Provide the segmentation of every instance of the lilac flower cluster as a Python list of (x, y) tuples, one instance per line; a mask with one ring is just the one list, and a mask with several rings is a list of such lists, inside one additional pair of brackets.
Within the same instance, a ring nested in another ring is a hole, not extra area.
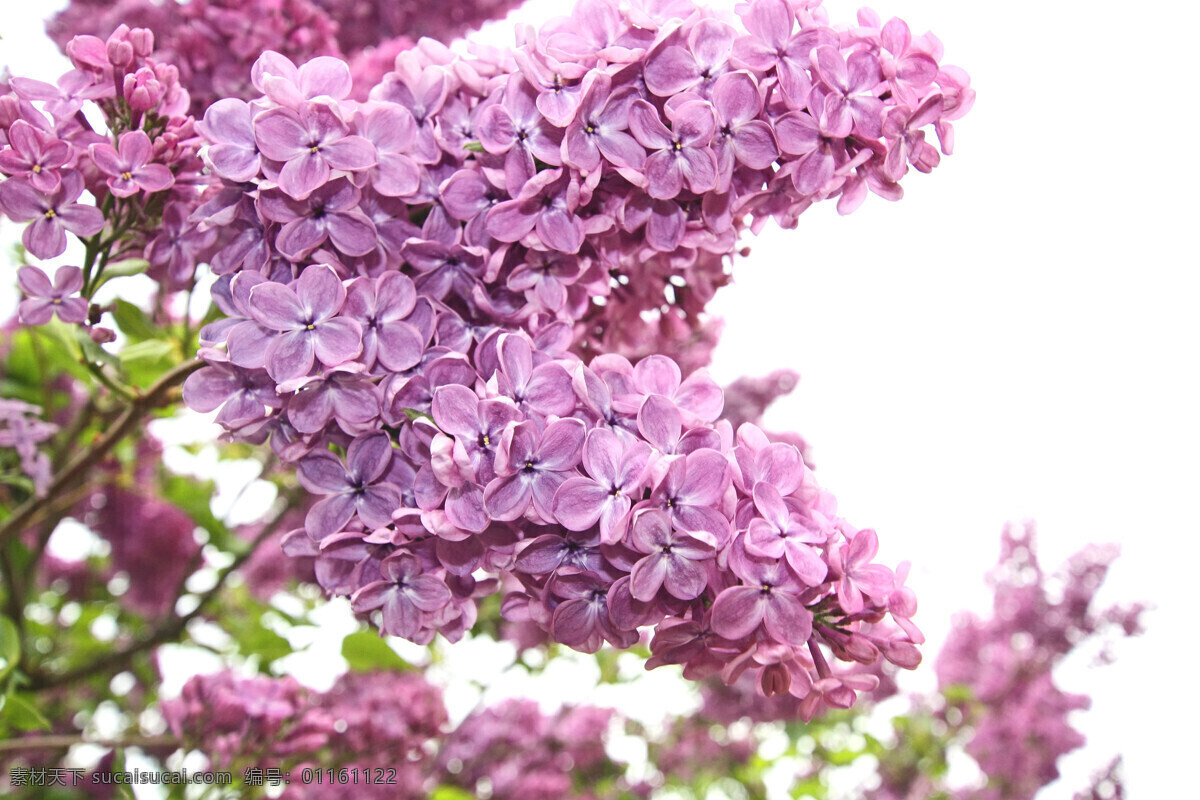
[[(387, 783), (360, 782), (355, 788), (355, 797), (422, 798), (438, 785), (455, 785), (473, 791), (486, 784), (495, 800), (531, 797), (586, 797), (574, 791), (573, 776), (585, 782), (613, 767), (604, 745), (614, 711), (590, 706), (567, 707), (547, 715), (531, 700), (510, 700), (479, 709), (451, 730), (441, 691), (416, 673), (347, 673), (325, 693), (302, 689), (292, 678), (242, 677), (223, 672), (191, 678), (178, 698), (161, 703), (162, 714), (183, 745), (199, 747), (218, 767), (287, 765), (294, 773), (306, 766), (321, 770), (331, 763), (310, 761), (318, 752), (341, 769), (365, 771), (384, 770)], [(329, 797), (328, 783), (292, 781), (281, 797), (287, 800), (302, 800)]]
[(966, 800), (998, 800), (1002, 798), (1032, 798), (1041, 787), (1058, 778), (1057, 759), (1084, 744), (1086, 738), (1066, 720), (1070, 712), (1089, 707), (1088, 696), (1063, 692), (1052, 680), (1052, 669), (1065, 655), (1086, 640), (1115, 630), (1126, 636), (1140, 632), (1141, 605), (1116, 606), (1103, 610), (1093, 609), (1093, 599), (1118, 551), (1114, 546), (1091, 546), (1076, 554), (1052, 577), (1042, 571), (1035, 554), (1033, 529), (1012, 527), (1004, 531), (1000, 563), (989, 579), (995, 589), (995, 614), (986, 621), (969, 614), (961, 615), (936, 663), (940, 687), (968, 686), (972, 700), (960, 708), (974, 734), (965, 747), (990, 780), (985, 787), (963, 791), (958, 796)]
[[(900, 147), (923, 169), (932, 165), (918, 128), (935, 122), (948, 142), (950, 123), (971, 101), (964, 76), (937, 66), (933, 39), (910, 42), (902, 22), (838, 33), (808, 4), (758, 0), (741, 10), (747, 34), (689, 5), (650, 10), (596, 0), (533, 34), (512, 54), (455, 55), (427, 40), (402, 56), (365, 104), (350, 100), (352, 77), (345, 63), (322, 57), (297, 66), (279, 53), (265, 53), (251, 71), (259, 99), (215, 102), (197, 127), (211, 142), (204, 158), (220, 181), (194, 216), (198, 231), (224, 230), (214, 258), (216, 304), (227, 317), (201, 331), (207, 367), (190, 376), (183, 393), (191, 408), (213, 412), (236, 439), (266, 441), (319, 499), (287, 546), (292, 554), (315, 556), (318, 581), (392, 634), (426, 643), (439, 631), (454, 640), (474, 625), (476, 599), (495, 590), (495, 576), (513, 575), (519, 585), (503, 601), (506, 619), (534, 622), (556, 641), (586, 652), (635, 643), (642, 627), (655, 626), (652, 666), (679, 662), (690, 676), (751, 674), (764, 695), (791, 693), (808, 717), (824, 706), (847, 707), (878, 682), (874, 674), (834, 672), (826, 656), (870, 666), (882, 657), (907, 668), (919, 663), (914, 597), (876, 557), (877, 537), (842, 520), (792, 444), (773, 442), (754, 426), (719, 423), (723, 394), (702, 371), (688, 376), (668, 356), (650, 355), (633, 364), (615, 352), (594, 356), (593, 324), (638, 329), (639, 312), (663, 307), (667, 285), (703, 305), (721, 279), (695, 273), (731, 252), (744, 218), (791, 220), (815, 200), (839, 195), (846, 211), (871, 187), (891, 197), (907, 162), (892, 155)], [(909, 121), (906, 135), (888, 141), (885, 121), (899, 115)], [(901, 630), (873, 627), (890, 613)]]
[(257, 93), (249, 78), (250, 67), (264, 51), (275, 51), (299, 63), (324, 55), (348, 60), (362, 95), (392, 69), (396, 55), (411, 48), (422, 35), (448, 42), (492, 19), (501, 17), (517, 4), (514, 0), (430, 3), (371, 0), (121, 0), (74, 0), (47, 23), (47, 33), (63, 50), (76, 35), (103, 36), (130, 19), (153, 33), (157, 43), (153, 59), (175, 65), (191, 96), (190, 113), (198, 117), (215, 101), (226, 98), (252, 99)]
[(201, 229), (234, 223), (236, 232), (213, 263), (222, 274), (245, 266), (267, 273), (272, 242), (287, 262), (329, 262), (342, 276), (375, 275), (407, 265), (422, 291), (454, 307), (472, 324), (520, 326), (533, 333), (555, 319), (574, 325), (574, 350), (584, 356), (618, 351), (629, 356), (688, 353), (687, 368), (703, 364), (717, 332), (701, 313), (717, 288), (727, 282), (725, 256), (735, 250), (738, 233), (773, 218), (789, 226), (815, 201), (836, 197), (843, 213), (855, 209), (869, 190), (895, 200), (908, 165), (927, 172), (939, 159), (923, 132), (932, 125), (949, 151), (953, 121), (968, 110), (974, 96), (962, 71), (937, 65), (942, 49), (932, 36), (913, 38), (900, 20), (837, 31), (808, 3), (759, 0), (742, 8), (746, 32), (688, 4), (647, 11), (602, 0), (587, 0), (570, 16), (527, 34), (516, 51), (460, 57), (428, 39), (400, 56), (366, 103), (349, 102), (353, 80), (342, 67), (318, 58), (298, 69), (280, 54), (268, 54), (254, 66), (254, 85), (265, 95), (251, 104), (227, 98), (208, 110), (202, 129), (212, 142), (211, 167), (230, 187), (256, 183), (256, 203), (236, 203), (228, 191), (201, 216)]
[(34, 490), (40, 496), (45, 490), (50, 481), (50, 458), (38, 446), (52, 437), (58, 430), (58, 426), (44, 421), (41, 417), (41, 408), (19, 400), (0, 398), (0, 465), (8, 467), (5, 451), (10, 450), (18, 457), (15, 466), (33, 483)]
[[(10, 176), (0, 184), (0, 212), (16, 222), (29, 222), (21, 239), (30, 254), (42, 259), (56, 258), (66, 250), (68, 232), (87, 241), (94, 253), (105, 252), (104, 264), (143, 254), (152, 264), (151, 275), (170, 288), (190, 282), (196, 262), (215, 239), (214, 233), (182, 230), (205, 182), (193, 122), (185, 113), (190, 101), (175, 67), (152, 59), (153, 37), (149, 31), (121, 26), (106, 40), (88, 36), (75, 37), (66, 49), (75, 67), (53, 84), (22, 77), (11, 78), (9, 91), (0, 96), (0, 173)], [(19, 281), (28, 298), (19, 310), (26, 324), (45, 324), (54, 313), (65, 322), (86, 322), (89, 306), (78, 293), (88, 296), (98, 273), (89, 274), (77, 267), (60, 267), (53, 282), (37, 267), (23, 267)], [(108, 136), (95, 132), (83, 111), (90, 104), (98, 105), (109, 127)], [(82, 200), (85, 190), (96, 200), (96, 206)]]

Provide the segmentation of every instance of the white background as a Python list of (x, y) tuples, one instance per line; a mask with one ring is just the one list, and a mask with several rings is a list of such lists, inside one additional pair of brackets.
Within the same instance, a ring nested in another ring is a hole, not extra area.
[[(1124, 752), (1130, 798), (1179, 797), (1196, 732), (1195, 655), (1188, 602), (1196, 602), (1200, 430), (1196, 351), (1200, 340), (1200, 262), (1194, 246), (1197, 184), (1194, 40), (1200, 19), (1195, 4), (1090, 2), (973, 3), (950, 0), (890, 0), (876, 7), (882, 17), (903, 16), (916, 34), (931, 29), (946, 43), (946, 62), (967, 68), (979, 97), (973, 112), (957, 124), (957, 152), (931, 175), (909, 174), (904, 201), (894, 205), (874, 196), (853, 216), (839, 218), (830, 204), (805, 213), (797, 230), (764, 232), (713, 307), (728, 322), (712, 371), (720, 382), (788, 366), (804, 376), (796, 392), (768, 416), (769, 427), (797, 429), (814, 445), (819, 477), (854, 523), (878, 528), (885, 562), (911, 561), (929, 647), (916, 686), (933, 686), (931, 663), (956, 609), (989, 610), (982, 576), (994, 561), (1003, 522), (1036, 519), (1044, 566), (1052, 567), (1087, 542), (1119, 542), (1123, 549), (1102, 599), (1153, 601), (1148, 634), (1120, 648), (1117, 664), (1095, 672), (1073, 663), (1059, 675), (1064, 689), (1093, 693), (1093, 710), (1077, 719), (1090, 745), (1063, 762), (1064, 778), (1041, 796), (1067, 799), (1110, 754)], [(35, 17), (47, 13), (47, 4), (7, 3), (0, 24), (0, 62), (42, 80), (58, 75)], [(856, 5), (836, 0), (827, 4), (835, 23), (852, 21)], [(539, 1), (525, 11), (533, 21), (561, 12), (561, 4)], [(0, 280), (0, 307), (12, 307), (11, 279)]]

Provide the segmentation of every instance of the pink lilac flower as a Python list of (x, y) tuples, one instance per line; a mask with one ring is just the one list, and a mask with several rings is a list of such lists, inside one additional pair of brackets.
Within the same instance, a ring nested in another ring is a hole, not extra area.
[(143, 131), (131, 131), (119, 135), (117, 150), (107, 144), (93, 144), (89, 149), (89, 155), (100, 170), (108, 176), (107, 184), (114, 197), (129, 197), (141, 191), (149, 193), (164, 191), (173, 185), (174, 177), (166, 166), (152, 162), (152, 148), (150, 139)]
[(26, 178), (35, 190), (45, 193), (55, 192), (60, 183), (59, 169), (70, 159), (71, 151), (69, 144), (53, 137), (50, 133), (40, 130), (22, 119), (18, 119), (7, 129), (8, 149), (0, 150), (0, 170), (9, 176)]
[(24, 179), (11, 178), (0, 183), (0, 210), (17, 222), (32, 222), (22, 233), (22, 242), (28, 251), (39, 258), (48, 259), (62, 254), (67, 247), (66, 231), (83, 238), (91, 237), (104, 229), (105, 221), (100, 211), (94, 207), (76, 202), (84, 190), (83, 178), (77, 171), (63, 173), (60, 185), (54, 191), (42, 193)]
[(367, 139), (349, 133), (349, 128), (331, 107), (323, 103), (307, 103), (299, 111), (284, 107), (272, 109), (256, 116), (253, 122), (255, 141), (261, 154), (266, 157), (284, 163), (279, 173), (279, 187), (293, 199), (304, 200), (315, 190), (328, 182), (333, 170), (352, 172), (365, 170), (377, 165), (375, 147)]
[(87, 319), (88, 303), (85, 299), (74, 295), (83, 288), (82, 270), (78, 267), (62, 266), (56, 271), (53, 285), (42, 270), (32, 266), (22, 266), (18, 272), (18, 284), (28, 297), (20, 303), (19, 312), (21, 322), (28, 325), (41, 325), (47, 323), (54, 316), (67, 323), (82, 323)]

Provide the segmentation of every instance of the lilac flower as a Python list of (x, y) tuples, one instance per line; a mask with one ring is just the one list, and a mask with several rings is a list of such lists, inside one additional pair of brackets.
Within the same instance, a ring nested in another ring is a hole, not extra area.
[(554, 519), (551, 509), (555, 492), (573, 473), (579, 462), (586, 428), (580, 420), (568, 418), (550, 422), (541, 433), (534, 422), (523, 422), (507, 429), (501, 438), (496, 457), (496, 478), (487, 485), (484, 496), (488, 514), (498, 520), (513, 520), (523, 515), (532, 503), (539, 516), (546, 520)]
[(301, 202), (276, 192), (265, 192), (259, 197), (258, 206), (265, 219), (284, 224), (275, 241), (275, 245), (283, 256), (293, 261), (299, 261), (310, 252), (328, 240), (343, 253), (349, 256), (365, 255), (374, 249), (378, 240), (374, 223), (358, 208), (360, 191), (345, 179), (338, 179), (318, 187)]
[(861, 612), (864, 606), (863, 593), (878, 598), (888, 598), (894, 587), (892, 571), (882, 565), (869, 563), (878, 551), (878, 539), (874, 530), (866, 529), (858, 532), (851, 540), (849, 545), (836, 551), (831, 557), (832, 570), (839, 578), (837, 594), (839, 604), (846, 613), (852, 615)]
[(644, 443), (624, 441), (609, 429), (596, 428), (588, 432), (583, 451), (583, 465), (590, 477), (569, 478), (557, 491), (552, 504), (553, 517), (563, 526), (574, 531), (584, 531), (599, 522), (601, 539), (606, 544), (615, 543), (623, 537), (631, 504), (644, 486), (652, 453)]
[(768, 482), (762, 481), (754, 486), (754, 505), (762, 516), (752, 520), (747, 530), (745, 541), (746, 551), (752, 555), (775, 559), (784, 558), (798, 577), (808, 586), (819, 586), (825, 579), (828, 569), (826, 564), (810, 545), (824, 543), (826, 538), (821, 532), (808, 527), (800, 516), (792, 511), (778, 490)]
[(22, 233), (22, 241), (27, 250), (38, 258), (51, 259), (63, 253), (67, 245), (65, 232), (69, 231), (84, 239), (100, 232), (105, 227), (105, 219), (97, 208), (75, 202), (84, 191), (83, 178), (78, 172), (72, 170), (63, 174), (58, 188), (52, 192), (44, 193), (38, 191), (28, 182), (19, 178), (11, 178), (0, 183), (0, 210), (17, 222), (33, 221)]
[(70, 159), (71, 149), (67, 142), (54, 138), (50, 133), (41, 131), (21, 118), (9, 125), (7, 132), (9, 148), (0, 151), (0, 171), (11, 176), (25, 178), (35, 190), (45, 193), (52, 193), (59, 187), (60, 181), (59, 169)]
[(736, 34), (732, 26), (714, 19), (703, 19), (690, 29), (687, 39), (687, 47), (672, 45), (653, 49), (645, 65), (645, 85), (653, 94), (665, 97), (680, 94), (698, 88), (698, 95), (707, 96), (713, 82), (726, 71)]
[(635, 599), (647, 602), (654, 600), (660, 588), (665, 588), (670, 595), (681, 600), (691, 600), (701, 595), (707, 586), (708, 580), (706, 568), (701, 562), (714, 558), (717, 552), (715, 540), (706, 533), (690, 533), (673, 530), (668, 515), (658, 510), (648, 510), (639, 513), (632, 527), (631, 542), (634, 548), (646, 555), (633, 566), (630, 577), (630, 590)]
[(824, 45), (839, 46), (838, 34), (828, 27), (810, 27), (792, 34), (796, 21), (790, 5), (783, 0), (754, 0), (749, 4), (741, 7), (741, 16), (744, 24), (751, 35), (742, 37), (735, 41), (733, 51), (734, 61), (758, 72), (765, 72), (774, 68), (786, 95), (799, 105), (805, 101), (811, 83), (806, 71), (810, 66), (810, 53), (814, 48)]
[(352, 607), (358, 614), (382, 608), (381, 633), (415, 639), (435, 614), (449, 604), (452, 598), (451, 592), (443, 581), (433, 575), (425, 574), (418, 559), (408, 553), (398, 552), (384, 559), (381, 564), (381, 580), (364, 585), (351, 598)]
[(275, 392), (276, 384), (265, 371), (236, 369), (230, 364), (214, 363), (199, 370), (188, 377), (184, 384), (183, 393), (184, 402), (192, 409), (204, 413), (220, 408), (215, 421), (230, 428), (236, 428), (250, 421), (261, 419), (267, 414), (267, 410), (282, 407), (282, 401)]
[(281, 382), (304, 376), (312, 369), (315, 359), (330, 367), (335, 367), (357, 356), (362, 351), (362, 329), (358, 322), (337, 316), (346, 297), (346, 289), (328, 266), (314, 266), (304, 271), (292, 288), (273, 282), (260, 283), (251, 290), (249, 310), (254, 319), (266, 329), (280, 332), (270, 342), (265, 353), (266, 366), (272, 377)]
[(565, 170), (544, 170), (528, 181), (517, 198), (496, 204), (487, 214), (486, 231), (501, 242), (516, 242), (534, 231), (546, 247), (566, 253), (577, 253), (582, 245), (585, 233), (584, 223), (576, 214), (579, 190)]
[(716, 132), (713, 147), (717, 159), (718, 187), (728, 188), (737, 161), (753, 169), (764, 169), (770, 166), (779, 155), (770, 126), (758, 117), (762, 113), (763, 101), (757, 84), (748, 73), (740, 71), (721, 76), (715, 83), (712, 94), (716, 120)]
[(410, 278), (397, 272), (388, 272), (376, 279), (361, 277), (351, 283), (342, 312), (346, 317), (359, 323), (363, 331), (362, 361), (369, 370), (377, 361), (385, 368), (394, 372), (401, 372), (414, 366), (420, 362), (425, 342), (419, 330), (406, 321), (416, 306), (416, 290)]
[(715, 156), (709, 147), (715, 128), (715, 120), (711, 105), (701, 101), (687, 102), (675, 109), (671, 117), (674, 130), (668, 129), (663, 123), (654, 107), (644, 100), (637, 100), (631, 106), (629, 112), (630, 130), (639, 143), (653, 151), (646, 160), (647, 191), (653, 197), (659, 199), (673, 199), (683, 190), (685, 182), (689, 191), (702, 194), (715, 186), (717, 177)]
[(520, 421), (521, 415), (517, 408), (505, 398), (482, 400), (466, 386), (458, 385), (438, 386), (433, 395), (431, 410), (434, 421), (443, 432), (456, 438), (456, 454), (459, 449), (475, 480), (485, 483), (495, 478), (494, 457), (506, 426)]
[(238, 98), (223, 98), (208, 107), (201, 122), (197, 122), (197, 128), (211, 143), (207, 150), (207, 159), (216, 174), (233, 182), (249, 181), (258, 175), (261, 165), (252, 119), (254, 113), (248, 104)]
[(550, 632), (555, 639), (581, 652), (595, 653), (606, 640), (619, 647), (627, 647), (637, 640), (636, 631), (621, 631), (613, 623), (607, 604), (608, 586), (597, 574), (587, 572), (556, 577), (551, 583), (549, 589), (564, 601), (555, 608), (550, 624)]
[(351, 172), (367, 170), (376, 165), (377, 157), (373, 144), (363, 137), (350, 134), (349, 129), (333, 109), (322, 103), (308, 103), (298, 112), (289, 108), (276, 108), (259, 114), (253, 122), (255, 140), (262, 155), (276, 161), (285, 162), (279, 174), (279, 187), (293, 199), (303, 200), (329, 180), (332, 169)]
[(718, 595), (711, 609), (713, 631), (724, 637), (733, 640), (745, 638), (763, 625), (768, 635), (777, 641), (796, 646), (803, 646), (812, 634), (813, 613), (802, 605), (797, 596), (800, 588), (782, 561), (744, 559), (742, 568), (745, 585), (729, 587)]
[(555, 312), (563, 310), (568, 298), (568, 287), (572, 286), (580, 277), (584, 267), (579, 258), (570, 255), (538, 251), (531, 251), (527, 256), (526, 261), (514, 269), (508, 278), (507, 285), (510, 290), (524, 292), (527, 300), (532, 303), (538, 303), (548, 311)]
[(486, 252), (482, 248), (468, 247), (458, 244), (448, 244), (435, 240), (425, 240), (414, 237), (405, 242), (400, 251), (405, 260), (421, 273), (416, 280), (417, 289), (431, 298), (442, 300), (453, 290), (462, 298), (470, 298), (476, 285), (483, 276), (486, 268)]
[(830, 117), (830, 121), (824, 125), (833, 135), (845, 137), (853, 131), (861, 136), (874, 139), (880, 137), (884, 104), (874, 93), (881, 80), (878, 59), (869, 52), (855, 52), (845, 61), (836, 47), (820, 46), (811, 53), (814, 68), (824, 85), (831, 89), (820, 112)]
[(634, 86), (620, 86), (613, 91), (611, 77), (604, 73), (590, 73), (585, 80), (581, 102), (575, 118), (565, 131), (562, 144), (562, 161), (585, 174), (595, 172), (600, 166), (602, 158), (632, 180), (645, 166), (646, 152), (627, 131), (629, 106), (639, 95)]
[(114, 197), (129, 197), (141, 191), (152, 193), (166, 190), (174, 184), (174, 177), (169, 168), (162, 164), (152, 162), (153, 152), (150, 138), (143, 131), (130, 131), (119, 135), (117, 149), (106, 143), (90, 145), (89, 154), (98, 168), (108, 176), (107, 184)]
[(503, 102), (489, 105), (480, 116), (477, 127), (479, 141), (487, 152), (498, 155), (505, 155), (504, 168), (506, 188), (511, 195), (518, 195), (525, 184), (536, 173), (534, 158), (553, 166), (562, 165), (560, 151), (562, 134), (559, 129), (547, 124), (535, 104), (535, 94), (518, 74), (510, 77), (503, 94)]
[(496, 388), (499, 393), (511, 398), (519, 405), (547, 415), (567, 416), (575, 409), (575, 397), (570, 376), (562, 366), (553, 362), (540, 363), (535, 366), (533, 349), (527, 339), (518, 335), (505, 335), (500, 341), (498, 349), (500, 370), (495, 373)]
[(368, 528), (383, 527), (391, 522), (393, 513), (401, 504), (400, 491), (395, 485), (382, 481), (394, 455), (388, 435), (378, 432), (355, 437), (347, 450), (345, 467), (337, 456), (330, 452), (321, 450), (311, 453), (299, 462), (297, 477), (307, 490), (325, 496), (308, 511), (305, 522), (307, 533), (315, 540), (321, 540), (344, 529), (355, 516)]
[(730, 468), (725, 456), (715, 450), (698, 450), (683, 457), (672, 461), (665, 475), (647, 503), (666, 511), (670, 516), (673, 525), (690, 532), (704, 531), (712, 535), (722, 548), (728, 543), (730, 532), (728, 518), (716, 509), (729, 484)]
[(370, 174), (370, 182), (375, 191), (387, 197), (401, 197), (411, 195), (416, 192), (420, 184), (420, 172), (416, 163), (409, 155), (416, 138), (416, 125), (409, 110), (397, 105), (381, 103), (361, 114), (358, 123), (360, 135), (375, 148), (377, 164)]
[(86, 299), (73, 296), (83, 288), (82, 270), (78, 267), (62, 266), (57, 269), (53, 286), (42, 269), (30, 266), (22, 266), (18, 272), (18, 283), (28, 298), (20, 302), (19, 311), (21, 323), (28, 325), (40, 325), (48, 323), (55, 314), (65, 323), (82, 323), (87, 319), (88, 303)]
[[(335, 419), (343, 431), (352, 434), (365, 430), (379, 417), (381, 404), (378, 388), (356, 370), (333, 369), (320, 378), (302, 379), (287, 407), (287, 418), (299, 433), (312, 434), (321, 431)], [(297, 381), (290, 381), (278, 387), (280, 392), (291, 388)]]

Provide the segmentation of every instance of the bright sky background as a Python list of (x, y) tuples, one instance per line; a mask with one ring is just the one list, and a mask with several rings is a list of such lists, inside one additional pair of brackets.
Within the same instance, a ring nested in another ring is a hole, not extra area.
[[(712, 373), (722, 382), (787, 366), (803, 374), (797, 391), (768, 416), (768, 427), (799, 430), (814, 445), (819, 477), (854, 523), (878, 529), (885, 562), (912, 561), (930, 663), (957, 609), (989, 610), (982, 576), (994, 561), (1005, 520), (1037, 520), (1043, 564), (1051, 568), (1087, 542), (1119, 542), (1124, 549), (1102, 598), (1154, 602), (1147, 635), (1120, 648), (1117, 664), (1096, 672), (1074, 665), (1059, 676), (1065, 689), (1092, 693), (1094, 708), (1078, 721), (1091, 743), (1063, 763), (1064, 778), (1041, 796), (1067, 799), (1111, 753), (1124, 752), (1130, 798), (1177, 797), (1200, 709), (1189, 687), (1196, 647), (1186, 645), (1188, 602), (1195, 602), (1200, 394), (1196, 353), (1200, 338), (1200, 259), (1186, 232), (1197, 216), (1198, 159), (1186, 148), (1200, 121), (1189, 97), (1194, 45), (1187, 37), (1200, 27), (1195, 4), (1088, 2), (984, 4), (947, 0), (887, 0), (879, 14), (906, 18), (915, 33), (933, 30), (946, 44), (946, 62), (967, 68), (979, 97), (973, 112), (957, 124), (957, 152), (930, 175), (909, 174), (904, 201), (892, 205), (873, 195), (857, 213), (840, 219), (830, 204), (806, 212), (797, 231), (770, 230), (758, 239), (713, 307), (727, 322)], [(46, 80), (56, 77), (36, 20), (50, 4), (7, 3), (0, 25), (0, 62)], [(534, 21), (561, 12), (562, 4), (538, 0), (524, 14)], [(852, 20), (855, 4), (829, 0), (834, 21)], [(0, 284), (0, 311), (12, 306), (11, 288)], [(928, 663), (914, 685), (934, 685)]]

